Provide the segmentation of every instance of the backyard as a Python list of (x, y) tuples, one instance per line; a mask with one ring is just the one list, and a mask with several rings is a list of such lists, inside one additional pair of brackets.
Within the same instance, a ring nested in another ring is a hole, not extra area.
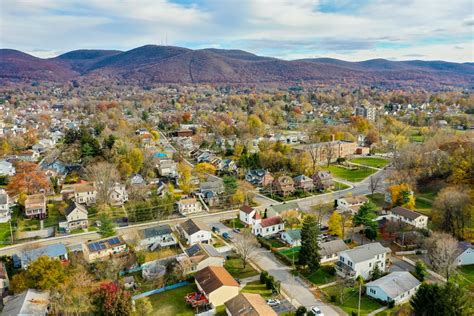
[(465, 265), (467, 266), (462, 266), (457, 269), (458, 274), (457, 274), (456, 278), (456, 282), (462, 287), (466, 288), (468, 292), (472, 296), (474, 296), (474, 265)]
[(224, 267), (233, 277), (237, 279), (241, 279), (257, 275), (259, 274), (248, 262), (245, 268), (243, 268), (243, 262), (241, 258), (230, 258), (225, 262)]
[(237, 218), (232, 218), (234, 219), (224, 220), (223, 223), (224, 225), (232, 229), (237, 228), (241, 229), (245, 227), (245, 225)]
[(371, 194), (367, 195), (367, 198), (378, 207), (381, 208), (385, 205), (385, 197), (383, 193), (373, 193), (375, 194)]
[(186, 294), (197, 291), (196, 284), (191, 284), (179, 288), (167, 291), (162, 293), (149, 296), (149, 298), (153, 307), (153, 310), (159, 310), (161, 315), (173, 315), (190, 316), (194, 315), (193, 309), (186, 303), (184, 298)]
[(390, 162), (389, 160), (384, 158), (378, 157), (357, 157), (359, 158), (354, 158), (348, 161), (350, 162), (366, 166), (378, 168), (382, 168), (389, 164)]
[(360, 182), (377, 171), (374, 169), (364, 167), (360, 167), (352, 169), (347, 169), (343, 167), (335, 165), (331, 165), (325, 169), (329, 170), (334, 177), (342, 179), (353, 182)]
[[(339, 298), (340, 294), (336, 285), (331, 287), (327, 287), (322, 290), (329, 298), (334, 297), (337, 302), (332, 302), (341, 308), (350, 315), (354, 310), (357, 314), (358, 306), (358, 289), (350, 288), (344, 288), (344, 296), (343, 303), (339, 302)], [(362, 294), (360, 308), (361, 306), (360, 315), (367, 315), (372, 312), (382, 307), (379, 303)]]
[(319, 269), (312, 273), (308, 272), (303, 272), (303, 276), (311, 282), (316, 285), (321, 285), (325, 284), (330, 283), (336, 280), (336, 276), (334, 268), (332, 265), (324, 265), (319, 268)]
[(267, 289), (265, 284), (261, 284), (259, 280), (251, 282), (250, 282), (245, 285), (245, 286), (242, 290), (242, 292), (247, 293), (260, 294), (262, 297), (266, 299), (272, 297), (272, 290), (268, 289)]
[(160, 259), (173, 256), (181, 253), (181, 249), (179, 247), (176, 247), (172, 248), (163, 248), (159, 250), (150, 252), (148, 250), (145, 254), (145, 262), (152, 261), (159, 259)]

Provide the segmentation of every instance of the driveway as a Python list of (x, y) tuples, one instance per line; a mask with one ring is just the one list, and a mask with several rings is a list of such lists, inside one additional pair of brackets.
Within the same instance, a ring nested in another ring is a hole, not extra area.
[(331, 306), (323, 303), (322, 301), (318, 300), (302, 281), (292, 275), (289, 267), (278, 261), (274, 255), (270, 251), (260, 247), (252, 261), (263, 270), (265, 270), (277, 280), (281, 282), (281, 288), (283, 293), (286, 294), (290, 303), (297, 306), (302, 305), (309, 309), (313, 306), (317, 306), (322, 310), (325, 315), (345, 315), (340, 313)]

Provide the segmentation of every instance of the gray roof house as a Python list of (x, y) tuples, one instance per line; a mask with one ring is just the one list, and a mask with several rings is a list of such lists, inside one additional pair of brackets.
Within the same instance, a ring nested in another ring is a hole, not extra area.
[(329, 241), (322, 243), (319, 244), (320, 248), (321, 248), (320, 252), (321, 258), (321, 263), (329, 262), (332, 261), (336, 261), (338, 258), (338, 253), (342, 251), (349, 249), (342, 239), (337, 239), (335, 240)]
[(12, 316), (23, 315), (21, 316), (32, 315), (36, 316), (39, 315), (48, 315), (48, 310), (50, 293), (46, 291), (42, 292), (32, 289), (28, 289), (20, 294), (15, 296), (11, 300), (7, 301), (1, 313), (2, 316)]
[(397, 272), (393, 272), (376, 280), (370, 282), (366, 284), (366, 294), (374, 298), (387, 302), (393, 301), (397, 304), (402, 303), (410, 299), (416, 292), (421, 283), (418, 279), (413, 276), (409, 271), (399, 271)]
[(152, 251), (159, 247), (165, 247), (177, 244), (177, 241), (173, 235), (171, 227), (168, 224), (143, 229), (138, 232), (140, 239), (141, 239), (139, 244), (140, 248), (145, 248), (149, 247)]
[(58, 243), (56, 244), (50, 245), (36, 249), (28, 250), (22, 252), (19, 257), (21, 264), (22, 268), (26, 269), (28, 265), (36, 260), (42, 256), (46, 256), (52, 259), (57, 259), (62, 261), (64, 260), (68, 260), (67, 250), (63, 243)]
[(382, 272), (387, 272), (389, 267), (387, 263), (388, 257), (391, 251), (390, 249), (383, 246), (380, 243), (376, 242), (374, 243), (367, 244), (343, 251), (338, 253), (339, 259), (335, 266), (337, 274), (343, 277), (347, 277), (354, 278), (360, 275), (365, 279), (368, 279), (372, 270), (376, 264)]

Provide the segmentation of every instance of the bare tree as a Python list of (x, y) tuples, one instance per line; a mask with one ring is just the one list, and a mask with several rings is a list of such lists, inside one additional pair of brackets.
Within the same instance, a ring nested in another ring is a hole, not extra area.
[(317, 221), (320, 226), (324, 218), (326, 218), (330, 216), (334, 210), (334, 208), (332, 204), (330, 203), (328, 204), (317, 204), (312, 206), (311, 208), (314, 213)]
[(329, 142), (324, 144), (324, 150), (323, 148), (326, 157), (327, 165), (328, 166), (329, 166), (334, 157), (335, 153), (335, 149), (332, 142)]
[(377, 176), (371, 176), (370, 179), (369, 185), (369, 189), (371, 193), (372, 196), (379, 187), (381, 183), (382, 178)]
[(86, 174), (89, 180), (93, 182), (97, 191), (97, 199), (99, 203), (109, 204), (110, 199), (110, 192), (115, 183), (119, 181), (120, 177), (115, 165), (107, 162), (99, 162), (86, 168)]
[(245, 230), (237, 236), (233, 244), (235, 248), (236, 253), (240, 255), (242, 259), (243, 263), (243, 268), (245, 268), (248, 261), (254, 257), (255, 253), (258, 248), (258, 243), (256, 239), (253, 235), (250, 230)]
[(455, 269), (456, 267), (456, 260), (458, 252), (458, 243), (456, 239), (449, 234), (445, 233), (435, 232), (425, 241), (425, 246), (428, 251), (428, 256), (432, 265), (434, 270), (445, 275), (448, 281), (451, 274)]
[(312, 174), (316, 173), (318, 164), (319, 162), (319, 148), (318, 144), (312, 143), (307, 146), (307, 151), (311, 159), (312, 165)]

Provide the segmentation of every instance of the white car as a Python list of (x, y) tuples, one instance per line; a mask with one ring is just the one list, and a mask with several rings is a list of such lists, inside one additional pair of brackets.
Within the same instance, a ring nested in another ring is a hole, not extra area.
[(315, 315), (320, 316), (324, 316), (324, 313), (317, 307), (312, 307), (311, 310), (312, 314)]
[(280, 304), (280, 301), (277, 299), (269, 299), (265, 302), (270, 306), (276, 306)]

